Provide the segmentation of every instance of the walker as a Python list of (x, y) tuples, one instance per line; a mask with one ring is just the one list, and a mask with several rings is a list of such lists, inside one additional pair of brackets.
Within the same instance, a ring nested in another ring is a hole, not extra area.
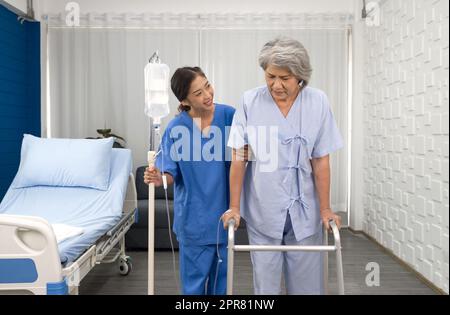
[(344, 283), (342, 259), (341, 245), (339, 229), (334, 221), (330, 221), (330, 226), (332, 230), (334, 238), (334, 245), (328, 245), (328, 232), (324, 227), (324, 245), (320, 246), (288, 246), (284, 245), (276, 246), (267, 246), (235, 245), (235, 237), (234, 232), (235, 220), (231, 219), (228, 226), (228, 255), (227, 278), (227, 295), (233, 295), (233, 282), (234, 260), (234, 252), (269, 251), (294, 251), (317, 252), (325, 252), (324, 263), (324, 286), (325, 294), (328, 294), (328, 252), (336, 251), (337, 274), (338, 290), (338, 295), (344, 295)]

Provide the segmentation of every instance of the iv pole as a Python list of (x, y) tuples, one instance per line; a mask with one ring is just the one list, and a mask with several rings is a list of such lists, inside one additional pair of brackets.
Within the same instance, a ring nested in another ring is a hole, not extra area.
[[(149, 193), (148, 226), (148, 295), (154, 295), (154, 243), (155, 231), (154, 227), (155, 223), (155, 187), (154, 183), (149, 183)], [(159, 136), (160, 130), (160, 124), (156, 123), (153, 127), (154, 128), (150, 127), (150, 150), (147, 157), (149, 168), (153, 167), (155, 163), (156, 154), (157, 146), (155, 142), (157, 140), (153, 136), (153, 129), (158, 137)], [(160, 63), (160, 59), (157, 50), (150, 59), (148, 63)], [(151, 124), (151, 118), (150, 121)]]
[[(153, 183), (149, 183), (149, 198), (148, 221), (148, 295), (154, 295), (154, 238), (155, 234), (154, 230), (155, 214), (154, 202), (155, 198), (155, 187)], [(156, 153), (154, 147), (148, 153), (148, 161), (149, 167), (154, 167), (155, 157)]]

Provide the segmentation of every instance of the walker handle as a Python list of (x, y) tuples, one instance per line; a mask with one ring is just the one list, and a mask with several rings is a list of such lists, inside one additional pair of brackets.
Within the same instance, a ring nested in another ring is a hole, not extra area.
[(232, 226), (233, 229), (232, 230), (234, 231), (234, 227), (236, 223), (235, 219), (234, 218), (230, 218), (228, 221), (228, 229), (229, 231)]

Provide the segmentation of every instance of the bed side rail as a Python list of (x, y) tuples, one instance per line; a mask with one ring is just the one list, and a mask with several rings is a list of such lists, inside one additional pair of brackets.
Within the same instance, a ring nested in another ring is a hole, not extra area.
[(0, 292), (5, 291), (26, 291), (36, 294), (47, 294), (49, 289), (49, 284), (55, 284), (59, 283), (63, 286), (62, 272), (57, 242), (50, 224), (46, 220), (36, 217), (0, 214)]
[(126, 234), (132, 225), (136, 222), (137, 210), (137, 195), (134, 176), (131, 172), (128, 180), (127, 191), (123, 206), (123, 214), (119, 222), (112, 228), (106, 233), (106, 237), (101, 239), (96, 245), (97, 259), (98, 262), (101, 262), (113, 247), (120, 241), (124, 241), (125, 234)]
[(124, 213), (133, 212), (137, 207), (137, 194), (135, 180), (133, 173), (130, 173), (128, 181), (127, 189), (125, 198), (123, 206), (123, 211)]

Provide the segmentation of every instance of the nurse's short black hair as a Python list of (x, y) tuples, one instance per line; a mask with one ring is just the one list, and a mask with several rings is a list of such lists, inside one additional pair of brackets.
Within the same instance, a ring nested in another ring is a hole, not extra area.
[[(192, 82), (199, 76), (206, 78), (205, 74), (200, 67), (184, 67), (182, 68), (178, 68), (173, 75), (171, 79), (171, 87), (172, 91), (176, 97), (180, 102), (184, 101), (187, 98)], [(181, 103), (178, 108), (179, 112), (185, 111), (189, 111), (191, 109), (190, 106), (186, 106)]]

